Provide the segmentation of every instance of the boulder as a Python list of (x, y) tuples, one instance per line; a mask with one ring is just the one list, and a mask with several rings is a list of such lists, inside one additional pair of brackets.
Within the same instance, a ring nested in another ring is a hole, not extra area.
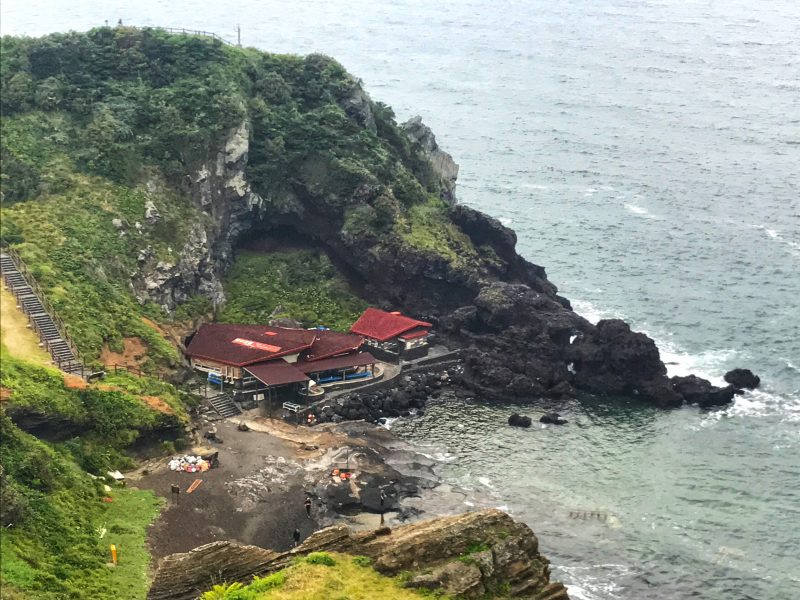
[(532, 421), (530, 417), (521, 415), (514, 413), (508, 419), (508, 424), (512, 426), (525, 428), (530, 427)]
[(702, 407), (720, 406), (730, 403), (735, 395), (736, 389), (731, 385), (721, 388), (713, 385), (709, 381), (693, 375), (681, 377), (674, 376), (670, 379), (673, 389), (684, 398), (685, 402), (691, 404), (696, 404)]
[(756, 389), (760, 384), (760, 377), (754, 374), (749, 369), (737, 368), (727, 372), (724, 376), (724, 380), (738, 389)]
[(562, 418), (559, 413), (555, 412), (547, 412), (539, 419), (541, 423), (549, 424), (562, 425), (567, 423), (568, 421)]

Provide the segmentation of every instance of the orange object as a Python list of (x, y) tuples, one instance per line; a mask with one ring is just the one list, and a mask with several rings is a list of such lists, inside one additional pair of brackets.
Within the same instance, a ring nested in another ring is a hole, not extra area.
[(116, 567), (117, 564), (117, 550), (115, 545), (111, 543), (110, 547), (112, 562)]
[(188, 488), (186, 493), (189, 494), (196, 490), (200, 485), (203, 481), (200, 479), (196, 479)]
[(347, 474), (345, 473), (341, 473), (341, 480), (344, 481), (347, 479)]
[(110, 503), (113, 502), (113, 498), (109, 497), (104, 497), (103, 496), (102, 501), (106, 503)]

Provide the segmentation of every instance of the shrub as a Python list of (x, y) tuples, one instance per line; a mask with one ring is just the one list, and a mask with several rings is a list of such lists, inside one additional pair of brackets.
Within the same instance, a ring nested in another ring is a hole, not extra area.
[(312, 552), (305, 558), (305, 562), (312, 564), (328, 566), (335, 566), (336, 563), (333, 557), (329, 554), (325, 552)]

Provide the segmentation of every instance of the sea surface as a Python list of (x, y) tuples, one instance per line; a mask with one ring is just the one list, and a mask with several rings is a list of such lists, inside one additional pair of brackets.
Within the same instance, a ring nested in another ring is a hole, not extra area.
[(729, 368), (746, 365), (762, 376), (763, 386), (721, 411), (705, 412), (692, 408), (664, 412), (621, 400), (582, 400), (562, 407), (568, 426), (513, 429), (504, 424), (512, 409), (538, 416), (542, 406), (487, 405), (463, 401), (432, 404), (423, 418), (395, 423), (393, 430), (441, 459), (445, 478), (495, 497), (496, 503), (532, 525), (557, 577), (568, 583), (572, 597), (587, 600), (637, 599), (798, 600), (800, 593), (800, 6), (797, 0), (636, 0), (422, 1), (198, 2), (143, 0), (123, 6), (104, 1), (6, 0), (0, 6), (1, 32), (33, 35), (118, 22), (212, 30), (234, 41), (240, 23), (243, 43), (270, 51), (331, 54), (361, 79), (372, 96), (393, 106), (401, 121), (419, 113), (460, 165), (459, 201), (488, 212), (517, 231), (521, 254), (546, 267), (550, 278), (587, 318), (622, 317), (656, 339), (673, 374), (693, 372), (717, 380)]

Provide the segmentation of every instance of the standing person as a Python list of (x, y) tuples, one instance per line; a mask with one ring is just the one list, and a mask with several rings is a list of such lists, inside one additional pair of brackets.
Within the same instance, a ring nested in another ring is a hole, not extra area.
[(300, 530), (296, 528), (293, 533), (293, 547), (295, 547), (299, 544), (301, 535)]
[(310, 497), (306, 497), (305, 503), (304, 504), (307, 515), (307, 518), (311, 519), (311, 512), (312, 502)]

